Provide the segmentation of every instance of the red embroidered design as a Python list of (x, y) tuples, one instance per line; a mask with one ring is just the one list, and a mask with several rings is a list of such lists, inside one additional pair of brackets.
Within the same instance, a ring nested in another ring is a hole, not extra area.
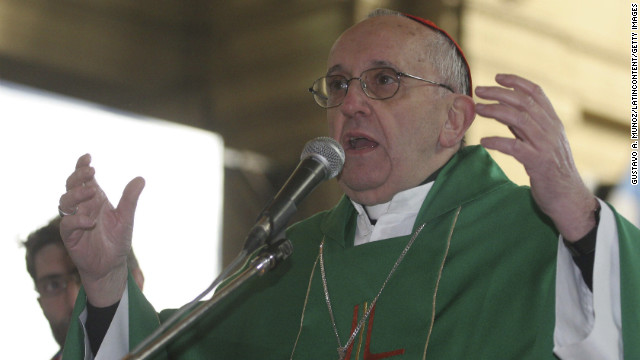
[[(371, 337), (372, 333), (376, 307), (375, 304), (367, 320), (366, 337), (365, 346), (363, 356), (363, 360), (376, 360), (388, 358), (398, 355), (404, 354), (405, 350), (401, 349), (375, 354), (370, 352)], [(358, 323), (359, 305), (355, 305), (354, 308), (351, 331), (352, 332), (354, 331)], [(345, 360), (350, 360), (351, 354), (353, 349), (354, 343), (352, 343), (347, 350)], [(366, 311), (366, 304), (365, 306), (365, 313)]]

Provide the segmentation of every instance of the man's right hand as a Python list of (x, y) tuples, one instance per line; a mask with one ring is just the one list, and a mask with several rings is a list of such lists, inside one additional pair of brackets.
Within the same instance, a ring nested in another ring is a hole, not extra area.
[(140, 177), (135, 178), (126, 186), (117, 208), (114, 208), (95, 179), (95, 169), (90, 166), (91, 158), (88, 153), (78, 159), (75, 170), (68, 178), (66, 184), (66, 193), (61, 196), (59, 205), (61, 212), (68, 213), (62, 219), (60, 226), (61, 235), (71, 257), (78, 269), (89, 303), (96, 307), (105, 307), (113, 304), (120, 300), (127, 283), (127, 257), (131, 250), (131, 243), (135, 211), (139, 197), (145, 185), (144, 179)]

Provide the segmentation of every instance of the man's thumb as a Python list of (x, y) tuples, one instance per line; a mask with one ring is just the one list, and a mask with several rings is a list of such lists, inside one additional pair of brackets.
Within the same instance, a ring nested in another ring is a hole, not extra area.
[(136, 177), (128, 183), (123, 192), (123, 194), (119, 202), (117, 209), (123, 219), (130, 219), (131, 223), (133, 220), (139, 197), (145, 185), (145, 180), (141, 177)]

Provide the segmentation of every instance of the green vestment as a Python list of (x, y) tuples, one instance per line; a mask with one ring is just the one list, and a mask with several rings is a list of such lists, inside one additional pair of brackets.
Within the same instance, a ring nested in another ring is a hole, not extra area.
[[(414, 229), (424, 226), (384, 288), (374, 309), (354, 340), (348, 359), (423, 359), (466, 359), (553, 359), (553, 336), (555, 317), (555, 277), (558, 235), (551, 222), (536, 206), (527, 187), (520, 187), (510, 182), (484, 150), (476, 146), (463, 149), (442, 169), (419, 212)], [(341, 345), (346, 343), (354, 326), (379, 292), (389, 273), (412, 235), (353, 246), (357, 213), (348, 199), (343, 197), (336, 207), (292, 226), (286, 233), (294, 248), (293, 255), (271, 272), (235, 292), (163, 353), (173, 359), (288, 359), (293, 355), (293, 359), (336, 359), (338, 344), (325, 298), (318, 256), (320, 243), (324, 240), (324, 261), (327, 287)], [(639, 299), (640, 251), (640, 231), (617, 215), (620, 242), (623, 331), (625, 358), (640, 358), (638, 342), (640, 318), (636, 310)], [(129, 280), (130, 341), (132, 348), (157, 325), (158, 315)], [(83, 330), (74, 322), (65, 347), (65, 360), (81, 359)], [(75, 316), (84, 308), (84, 296), (79, 296)], [(166, 319), (173, 311), (163, 311), (159, 318)]]

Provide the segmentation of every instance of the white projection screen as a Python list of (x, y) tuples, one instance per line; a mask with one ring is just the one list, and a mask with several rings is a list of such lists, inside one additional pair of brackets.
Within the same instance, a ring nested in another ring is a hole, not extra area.
[(92, 154), (97, 179), (115, 206), (125, 185), (136, 176), (144, 176), (146, 185), (139, 202), (135, 222), (133, 246), (146, 279), (144, 292), (157, 310), (183, 305), (203, 291), (221, 270), (221, 216), (223, 190), (223, 141), (217, 134), (161, 120), (132, 115), (0, 81), (0, 189), (2, 193), (0, 209), (0, 260), (4, 290), (2, 306), (5, 312), (0, 331), (0, 338), (4, 339), (3, 352), (7, 358), (49, 359), (58, 349), (37, 301), (37, 293), (26, 269), (24, 248), (18, 244), (32, 231), (45, 224), (57, 214), (57, 204), (65, 189), (65, 180), (73, 170), (78, 157), (86, 153)]

